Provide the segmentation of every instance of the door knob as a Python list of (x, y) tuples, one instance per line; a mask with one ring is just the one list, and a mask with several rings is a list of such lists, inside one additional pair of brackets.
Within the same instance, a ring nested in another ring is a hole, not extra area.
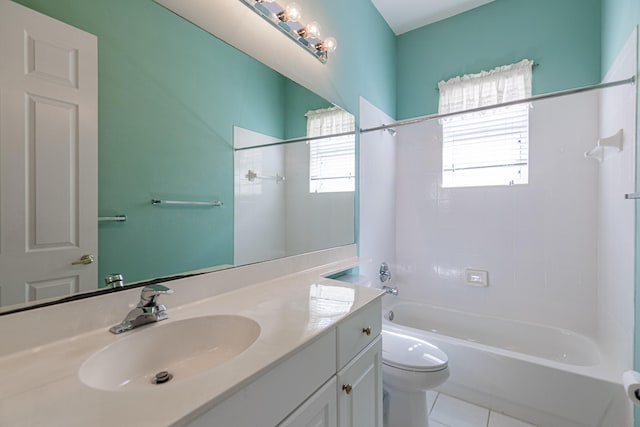
[(86, 265), (90, 264), (94, 262), (94, 258), (93, 255), (89, 254), (84, 254), (80, 259), (73, 262), (72, 261), (72, 265)]

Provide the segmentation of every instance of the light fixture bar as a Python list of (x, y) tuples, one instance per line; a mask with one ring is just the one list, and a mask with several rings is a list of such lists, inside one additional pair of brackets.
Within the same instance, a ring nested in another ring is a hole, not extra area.
[(299, 21), (300, 17), (300, 12), (299, 8), (292, 8), (290, 4), (284, 7), (273, 0), (239, 0), (260, 16), (290, 38), (296, 43), (323, 63), (327, 63), (328, 53), (335, 50), (336, 42), (334, 38), (330, 37), (324, 40), (320, 38), (319, 31), (319, 27), (316, 22), (312, 22), (306, 25)]

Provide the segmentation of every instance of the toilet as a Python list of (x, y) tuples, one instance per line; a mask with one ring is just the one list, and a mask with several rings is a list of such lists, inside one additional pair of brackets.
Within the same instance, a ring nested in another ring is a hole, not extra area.
[(383, 363), (382, 367), (385, 396), (384, 415), (385, 427), (428, 427), (427, 401), (426, 392), (444, 383), (449, 376), (448, 361), (447, 355), (437, 347), (431, 344), (417, 334), (408, 332), (399, 327), (385, 325), (382, 330), (383, 344)]

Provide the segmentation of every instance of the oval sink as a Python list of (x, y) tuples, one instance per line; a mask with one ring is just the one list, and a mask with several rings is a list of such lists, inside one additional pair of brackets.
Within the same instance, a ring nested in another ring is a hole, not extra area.
[[(253, 320), (245, 317), (233, 315), (216, 315), (181, 320), (138, 331), (132, 331), (130, 335), (106, 347), (90, 356), (80, 367), (79, 378), (85, 384), (94, 388), (111, 391), (145, 389), (152, 387), (165, 387), (218, 366), (232, 359), (247, 349), (260, 335), (260, 326)], [(162, 384), (155, 384), (156, 374), (166, 370), (173, 378)]]

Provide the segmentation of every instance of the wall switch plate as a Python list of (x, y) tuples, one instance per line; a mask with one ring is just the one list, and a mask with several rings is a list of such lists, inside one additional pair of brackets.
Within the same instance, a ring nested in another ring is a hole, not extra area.
[(469, 269), (465, 269), (465, 276), (466, 284), (471, 286), (482, 287), (486, 287), (489, 285), (488, 280), (488, 271), (483, 270)]

